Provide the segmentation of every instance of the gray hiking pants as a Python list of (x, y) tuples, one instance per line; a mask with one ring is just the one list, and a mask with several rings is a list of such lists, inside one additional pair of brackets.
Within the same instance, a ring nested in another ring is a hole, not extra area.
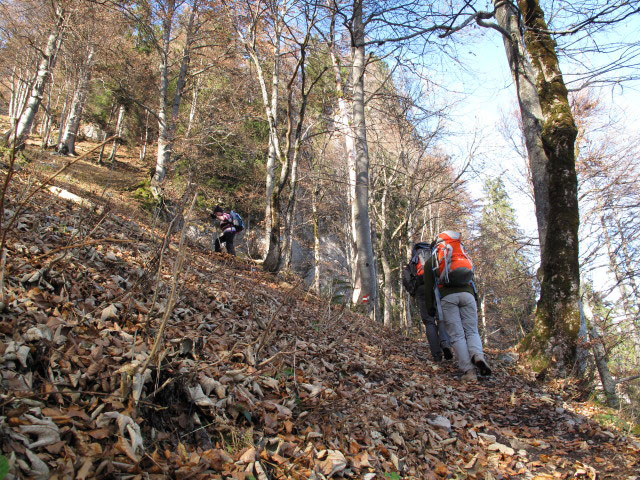
[(438, 360), (442, 358), (443, 354), (442, 348), (450, 348), (450, 340), (444, 325), (442, 321), (436, 323), (435, 317), (430, 315), (427, 309), (425, 298), (425, 290), (423, 286), (417, 289), (415, 296), (419, 309), (421, 318), (425, 326), (427, 339), (428, 341), (430, 350), (434, 359)]
[(474, 356), (478, 359), (484, 359), (480, 335), (479, 335), (477, 323), (477, 307), (475, 298), (473, 294), (466, 292), (452, 293), (447, 295), (441, 299), (441, 303), (445, 326), (451, 340), (452, 345), (456, 355), (459, 369), (464, 373), (475, 368), (471, 360)]

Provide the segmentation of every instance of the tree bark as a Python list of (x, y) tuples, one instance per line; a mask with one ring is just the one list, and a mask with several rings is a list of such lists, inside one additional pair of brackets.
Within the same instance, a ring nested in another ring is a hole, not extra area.
[(314, 270), (313, 287), (316, 294), (320, 295), (320, 245), (319, 222), (318, 205), (320, 189), (314, 186), (312, 189), (312, 219), (314, 243)]
[(375, 274), (375, 259), (373, 249), (369, 211), (369, 158), (366, 131), (365, 108), (364, 79), (366, 66), (365, 51), (365, 35), (363, 19), (362, 0), (355, 0), (353, 7), (353, 35), (352, 55), (353, 61), (352, 68), (353, 130), (355, 137), (355, 169), (356, 173), (355, 192), (355, 199), (356, 213), (355, 219), (356, 233), (356, 247), (362, 288), (357, 302), (366, 304), (367, 310), (371, 312), (377, 300), (377, 284)]
[[(270, 247), (272, 224), (272, 213), (273, 205), (272, 198), (275, 181), (275, 176), (276, 166), (279, 161), (279, 153), (280, 145), (277, 131), (278, 127), (278, 120), (277, 116), (279, 101), (279, 93), (278, 86), (280, 79), (280, 68), (281, 30), (280, 23), (277, 22), (275, 28), (274, 50), (273, 50), (274, 60), (271, 83), (271, 91), (270, 100), (267, 94), (266, 85), (263, 80), (264, 87), (262, 88), (263, 100), (266, 110), (269, 127), (269, 140), (267, 160), (265, 185), (266, 189), (265, 220), (265, 259)], [(257, 68), (262, 72), (261, 66), (257, 65), (257, 57), (254, 62)]]
[(25, 108), (16, 126), (15, 132), (9, 140), (9, 144), (15, 144), (17, 147), (23, 145), (26, 138), (30, 132), (33, 122), (42, 100), (45, 88), (48, 82), (56, 60), (56, 56), (62, 42), (62, 30), (64, 22), (64, 10), (58, 6), (55, 13), (56, 17), (55, 25), (48, 37), (47, 42), (38, 66), (38, 71), (32, 87), (30, 95)]
[(380, 232), (381, 236), (379, 253), (383, 271), (383, 302), (383, 324), (389, 328), (392, 324), (392, 315), (391, 308), (393, 300), (392, 271), (386, 254), (387, 226), (387, 217), (386, 213), (387, 207), (388, 184), (385, 182), (381, 198), (380, 207)]
[(94, 47), (90, 46), (88, 50), (86, 61), (81, 67), (79, 74), (78, 82), (69, 111), (63, 136), (58, 147), (58, 151), (64, 151), (69, 154), (76, 155), (75, 148), (75, 143), (80, 123), (82, 113), (87, 97), (94, 54)]
[(149, 111), (147, 111), (145, 117), (145, 126), (142, 145), (139, 156), (141, 162), (145, 160), (146, 158), (147, 148), (149, 136)]
[[(103, 136), (102, 141), (103, 142), (107, 139), (108, 135), (107, 131), (111, 125), (117, 104), (113, 102), (110, 109), (110, 113), (107, 122)], [(104, 152), (106, 144), (102, 143), (98, 157), (97, 163), (101, 165), (103, 164)]]
[(285, 219), (284, 253), (282, 261), (282, 266), (290, 269), (293, 244), (296, 201), (297, 187), (298, 180), (297, 179), (298, 159), (296, 155), (292, 162), (291, 171), (290, 186)]
[[(625, 316), (631, 324), (633, 328), (635, 338), (633, 344), (636, 355), (636, 360), (640, 362), (640, 320), (638, 317), (638, 308), (630, 302), (630, 296), (625, 283), (625, 274), (620, 270), (619, 258), (616, 249), (612, 243), (602, 206), (598, 206), (602, 213), (600, 219), (609, 261), (609, 269), (613, 274), (620, 294), (620, 298)], [(626, 250), (626, 242), (623, 237), (619, 248)], [(619, 230), (620, 225), (616, 218), (618, 233), (621, 234)]]
[(185, 42), (173, 98), (169, 99), (169, 58), (173, 24), (176, 13), (176, 5), (175, 0), (169, 0), (166, 5), (167, 9), (162, 22), (162, 45), (160, 53), (160, 103), (158, 111), (158, 143), (155, 172), (152, 181), (152, 194), (157, 198), (161, 198), (160, 186), (164, 180), (172, 157), (174, 144), (175, 128), (184, 91), (190, 61), (191, 47), (194, 24), (197, 13), (197, 7), (195, 3), (191, 8), (188, 19)]
[(548, 33), (544, 15), (537, 0), (520, 0), (519, 4), (526, 28), (525, 40), (535, 74), (536, 86), (544, 120), (541, 133), (544, 150), (549, 160), (547, 171), (549, 203), (545, 239), (541, 257), (541, 293), (536, 312), (534, 330), (525, 340), (523, 348), (531, 354), (534, 361), (534, 368), (543, 369), (550, 367), (557, 376), (564, 377), (570, 375), (575, 361), (578, 333), (580, 325), (579, 298), (580, 282), (578, 252), (578, 233), (579, 221), (575, 159), (575, 143), (577, 132), (555, 50), (555, 42)]
[(109, 158), (109, 162), (113, 164), (116, 158), (116, 155), (118, 143), (123, 132), (124, 118), (126, 111), (125, 105), (120, 105), (117, 119), (116, 128), (116, 137), (113, 142), (112, 146), (112, 150)]
[(544, 121), (536, 84), (535, 75), (524, 45), (518, 14), (511, 3), (503, 0), (493, 0), (496, 7), (496, 18), (499, 25), (509, 34), (509, 38), (503, 37), (506, 55), (515, 85), (520, 110), (524, 136), (534, 194), (535, 210), (539, 237), (540, 251), (543, 252), (547, 226), (547, 220), (549, 208), (548, 187), (548, 160), (542, 141), (542, 126)]
[(352, 292), (351, 302), (355, 305), (359, 301), (361, 291), (360, 274), (358, 264), (358, 253), (356, 247), (356, 223), (357, 209), (355, 200), (356, 196), (356, 167), (355, 160), (356, 156), (355, 149), (354, 135), (350, 112), (353, 108), (346, 99), (345, 87), (341, 75), (341, 66), (336, 53), (332, 49), (331, 52), (335, 80), (338, 93), (338, 112), (336, 116), (336, 123), (339, 131), (343, 137), (347, 162), (348, 178), (349, 180), (347, 192), (350, 208), (350, 222), (348, 246), (348, 256), (350, 260), (350, 265)]
[(584, 315), (585, 323), (589, 327), (590, 339), (592, 343), (592, 347), (596, 365), (601, 381), (607, 402), (610, 407), (615, 408), (619, 408), (619, 399), (616, 392), (616, 383), (611, 374), (607, 362), (607, 355), (601, 335), (597, 326), (593, 323), (592, 312), (589, 304), (586, 300), (581, 304), (582, 308), (581, 313)]

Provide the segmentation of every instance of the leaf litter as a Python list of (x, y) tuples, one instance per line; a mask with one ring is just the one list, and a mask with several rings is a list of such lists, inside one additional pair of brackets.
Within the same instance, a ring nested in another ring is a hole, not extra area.
[[(635, 479), (640, 471), (640, 441), (619, 432), (606, 430), (588, 417), (571, 411), (581, 407), (558, 393), (535, 384), (518, 364), (495, 361), (495, 376), (472, 385), (459, 382), (452, 363), (432, 364), (425, 343), (401, 336), (310, 293), (299, 279), (273, 277), (251, 262), (191, 246), (179, 284), (179, 294), (158, 353), (145, 372), (138, 371), (148, 360), (161, 318), (167, 309), (177, 242), (158, 260), (162, 233), (113, 209), (108, 214), (40, 193), (19, 220), (20, 230), (10, 233), (5, 281), (5, 307), (0, 324), (0, 449), (10, 463), (9, 478), (155, 478), (318, 479), (337, 478), (396, 479)], [(90, 232), (82, 247), (66, 248)]]

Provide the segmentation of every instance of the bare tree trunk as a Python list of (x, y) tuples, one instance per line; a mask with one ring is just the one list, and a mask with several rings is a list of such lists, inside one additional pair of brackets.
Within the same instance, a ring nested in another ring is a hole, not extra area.
[(50, 109), (51, 103), (51, 82), (49, 82), (49, 90), (47, 98), (47, 105), (43, 107), (44, 109), (44, 115), (42, 127), (40, 134), (41, 134), (41, 149), (44, 150), (48, 147), (52, 123), (52, 117)]
[(171, 35), (176, 8), (175, 0), (167, 2), (167, 11), (163, 20), (163, 28), (160, 69), (160, 105), (158, 111), (158, 143), (155, 172), (152, 181), (152, 193), (157, 198), (161, 198), (160, 186), (164, 180), (173, 154), (175, 128), (184, 91), (190, 60), (194, 22), (197, 14), (197, 3), (192, 4), (187, 24), (185, 44), (172, 100), (169, 99), (169, 56), (172, 39)]
[(312, 218), (314, 242), (314, 272), (313, 287), (316, 294), (320, 294), (321, 289), (320, 286), (320, 243), (319, 224), (318, 203), (320, 190), (318, 186), (314, 186), (312, 189)]
[(486, 315), (486, 295), (482, 294), (480, 314), (481, 318), (481, 323), (483, 328), (482, 335), (483, 344), (488, 347), (488, 331)]
[(292, 162), (291, 171), (290, 187), (285, 220), (286, 224), (285, 228), (284, 251), (283, 266), (287, 268), (291, 268), (291, 259), (294, 235), (295, 210), (296, 206), (297, 182), (297, 173), (298, 161), (296, 157)]
[(580, 275), (578, 252), (579, 245), (578, 238), (579, 219), (575, 162), (575, 143), (577, 131), (569, 103), (566, 89), (555, 51), (555, 43), (549, 34), (538, 0), (520, 0), (519, 4), (527, 30), (525, 34), (526, 45), (536, 77), (536, 85), (544, 120), (541, 132), (544, 149), (548, 158), (548, 184), (549, 206), (544, 245), (541, 257), (541, 293), (536, 312), (534, 329), (523, 345), (541, 369), (550, 367), (557, 376), (564, 377), (571, 373), (576, 358), (577, 338), (580, 325), (579, 299)]
[(82, 113), (86, 101), (93, 62), (94, 52), (94, 47), (91, 45), (88, 50), (87, 57), (78, 74), (78, 83), (72, 101), (61, 142), (58, 147), (58, 152), (63, 150), (72, 155), (76, 155), (75, 148), (75, 142), (80, 123)]
[(124, 118), (126, 110), (125, 105), (120, 105), (117, 119), (116, 128), (116, 137), (113, 142), (112, 146), (112, 150), (109, 158), (109, 162), (111, 163), (115, 162), (118, 143), (123, 132)]
[[(15, 66), (12, 71), (11, 92), (8, 109), (8, 113), (10, 120), (10, 129), (7, 133), (7, 140), (10, 133), (14, 132), (18, 121), (22, 115), (29, 95), (29, 91), (33, 88), (33, 84), (37, 76), (37, 72), (33, 79), (26, 79), (27, 69), (21, 67), (16, 70)], [(31, 62), (28, 59), (24, 64), (28, 66)], [(16, 62), (20, 61), (16, 58)]]
[(146, 111), (145, 120), (145, 130), (144, 130), (142, 146), (140, 152), (140, 161), (143, 162), (146, 158), (147, 149), (149, 133), (149, 111)]
[(64, 20), (64, 10), (59, 7), (56, 10), (56, 22), (51, 32), (48, 37), (46, 46), (42, 53), (42, 57), (39, 63), (38, 72), (25, 108), (16, 126), (15, 135), (9, 140), (11, 144), (19, 145), (23, 145), (25, 140), (31, 129), (33, 121), (41, 103), (44, 91), (52, 70), (55, 64), (56, 56), (62, 42), (62, 31)]
[[(192, 95), (192, 99), (189, 116), (187, 128), (185, 134), (185, 138), (189, 138), (192, 127), (194, 122), (197, 109), (197, 105), (199, 92), (201, 81), (201, 76), (198, 76), (194, 85)], [(200, 64), (202, 66), (202, 59)]]
[(68, 78), (65, 83), (63, 107), (62, 107), (59, 119), (58, 126), (58, 135), (56, 140), (55, 145), (59, 145), (61, 141), (64, 128), (68, 114), (68, 111), (70, 103), (70, 81)]
[(590, 334), (595, 361), (599, 374), (608, 405), (613, 408), (619, 408), (619, 400), (616, 391), (616, 383), (611, 374), (607, 362), (607, 355), (601, 335), (598, 328), (593, 322), (591, 309), (589, 303), (585, 300), (582, 304), (584, 317), (587, 324), (590, 325)]
[[(275, 181), (275, 174), (276, 166), (279, 161), (279, 152), (280, 148), (277, 130), (278, 126), (277, 114), (279, 102), (279, 93), (278, 86), (280, 79), (280, 69), (281, 27), (278, 21), (275, 28), (274, 57), (274, 62), (271, 83), (271, 95), (269, 100), (265, 83), (263, 89), (263, 101), (265, 106), (270, 129), (265, 183), (266, 189), (265, 222), (265, 259), (270, 247), (272, 224), (272, 213), (273, 205), (272, 198)], [(260, 69), (260, 75), (262, 71), (261, 67), (255, 66)]]
[[(117, 104), (115, 102), (111, 105), (109, 117), (106, 124), (104, 133), (101, 140), (103, 142), (106, 140), (108, 135), (107, 130), (110, 128), (116, 108)], [(98, 164), (102, 165), (103, 163), (104, 152), (106, 144), (102, 143), (98, 157)]]
[(580, 320), (581, 322), (578, 337), (579, 339), (576, 363), (577, 377), (581, 379), (585, 377), (588, 368), (589, 352), (588, 346), (589, 338), (587, 321), (584, 309), (584, 303), (586, 300), (584, 293), (580, 305)]
[[(624, 273), (620, 270), (619, 259), (616, 249), (612, 243), (607, 224), (604, 215), (603, 211), (600, 218), (605, 242), (607, 249), (609, 264), (609, 270), (613, 273), (619, 291), (624, 313), (626, 318), (631, 324), (635, 338), (633, 344), (636, 355), (636, 359), (640, 364), (640, 322), (638, 318), (637, 308), (634, 308), (630, 301), (630, 296), (626, 286)], [(620, 245), (620, 248), (626, 249), (625, 240), (623, 239)], [(619, 224), (616, 226), (619, 228)]]
[(391, 268), (386, 254), (387, 226), (387, 205), (388, 185), (385, 180), (380, 203), (380, 224), (381, 236), (379, 253), (383, 271), (383, 294), (384, 298), (383, 313), (383, 325), (390, 327), (392, 324), (392, 319), (391, 308), (393, 300), (392, 275)]
[(355, 0), (353, 18), (353, 41), (352, 52), (353, 62), (352, 69), (353, 87), (352, 91), (353, 105), (353, 129), (355, 136), (356, 156), (355, 160), (356, 170), (356, 181), (355, 185), (356, 195), (355, 201), (357, 214), (355, 219), (358, 261), (362, 288), (358, 302), (366, 303), (369, 311), (373, 308), (377, 300), (377, 284), (375, 274), (375, 259), (373, 249), (369, 211), (369, 159), (366, 132), (364, 87), (365, 63), (365, 35), (362, 14), (362, 0)]
[(544, 150), (542, 139), (542, 125), (544, 121), (536, 84), (534, 71), (524, 46), (524, 41), (520, 27), (518, 15), (510, 1), (494, 0), (496, 7), (496, 18), (499, 24), (510, 37), (503, 37), (507, 57), (516, 88), (528, 157), (530, 174), (533, 186), (536, 216), (538, 228), (540, 248), (541, 253), (544, 248), (549, 207), (548, 188), (549, 183), (547, 170), (548, 158)]

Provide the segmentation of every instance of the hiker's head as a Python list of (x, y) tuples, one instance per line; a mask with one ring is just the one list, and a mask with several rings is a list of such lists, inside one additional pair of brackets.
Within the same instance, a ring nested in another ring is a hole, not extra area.
[(223, 215), (223, 209), (218, 205), (214, 208), (213, 213), (213, 215), (217, 217)]

